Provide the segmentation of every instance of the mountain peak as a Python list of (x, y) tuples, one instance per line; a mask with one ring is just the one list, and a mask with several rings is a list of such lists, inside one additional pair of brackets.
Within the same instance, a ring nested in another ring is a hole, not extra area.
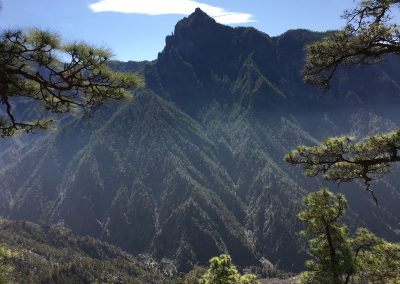
[(197, 27), (201, 26), (202, 27), (216, 24), (216, 21), (206, 13), (202, 10), (200, 8), (196, 8), (194, 12), (187, 17), (183, 19), (177, 23), (176, 28), (184, 28), (182, 27), (190, 28)]
[(174, 33), (166, 38), (166, 45), (164, 49), (164, 52), (172, 49), (176, 51), (178, 50), (185, 53), (193, 51), (193, 47), (199, 47), (199, 48), (208, 42), (220, 39), (220, 33), (225, 31), (226, 29), (230, 30), (231, 28), (217, 23), (215, 20), (202, 10), (200, 8), (196, 8), (194, 12), (187, 17), (184, 18), (177, 23), (175, 27)]
[(200, 9), (202, 8), (197, 7), (195, 10), (189, 17), (192, 16), (192, 17), (195, 16), (202, 16), (211, 17), (202, 10)]

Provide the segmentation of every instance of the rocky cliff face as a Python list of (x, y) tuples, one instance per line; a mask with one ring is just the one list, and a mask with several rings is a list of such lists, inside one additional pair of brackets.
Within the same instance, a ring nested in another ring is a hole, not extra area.
[[(322, 95), (315, 89), (302, 83), (300, 72), (303, 63), (305, 43), (322, 38), (323, 34), (298, 29), (273, 38), (252, 28), (233, 28), (219, 25), (199, 9), (177, 24), (174, 34), (166, 38), (166, 45), (156, 61), (147, 64), (115, 63), (115, 68), (122, 70), (139, 68), (146, 78), (147, 88), (137, 92), (134, 101), (119, 103), (100, 109), (90, 121), (70, 119), (57, 131), (33, 143), (9, 144), (0, 151), (7, 159), (0, 172), (1, 213), (9, 217), (49, 224), (61, 224), (80, 234), (87, 234), (117, 245), (134, 254), (149, 253), (158, 258), (168, 257), (183, 271), (195, 264), (206, 264), (209, 258), (224, 251), (229, 252), (239, 266), (257, 265), (262, 256), (285, 270), (301, 270), (305, 258), (304, 243), (299, 234), (301, 225), (296, 216), (302, 205), (302, 197), (324, 185), (337, 186), (306, 177), (299, 170), (283, 162), (283, 155), (299, 144), (313, 145), (328, 135), (353, 134), (359, 137), (395, 128), (400, 122), (397, 114), (400, 78), (395, 71), (397, 58), (389, 58), (385, 64), (338, 73), (333, 90)], [(396, 189), (400, 180), (393, 175), (377, 185), (381, 205), (378, 209), (357, 182), (341, 187), (350, 201), (351, 213), (348, 222), (352, 227), (363, 225), (369, 227), (379, 235), (399, 241), (400, 192)]]

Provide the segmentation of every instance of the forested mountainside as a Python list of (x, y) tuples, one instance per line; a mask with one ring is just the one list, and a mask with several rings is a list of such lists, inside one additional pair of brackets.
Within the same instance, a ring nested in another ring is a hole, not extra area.
[(78, 237), (64, 228), (59, 227), (41, 226), (25, 221), (12, 221), (1, 218), (0, 227), (1, 245), (7, 247), (11, 254), (4, 262), (12, 267), (12, 283), (147, 283), (166, 283), (168, 270), (166, 265), (160, 265), (149, 257), (143, 257), (139, 260), (117, 248), (89, 237)]
[[(295, 29), (277, 37), (271, 37), (252, 28), (232, 28), (218, 24), (198, 8), (193, 14), (177, 23), (174, 33), (167, 37), (165, 47), (155, 62), (141, 63), (114, 62), (113, 67), (119, 70), (138, 71), (145, 76), (146, 88), (136, 91), (133, 101), (109, 104), (98, 110), (90, 120), (69, 119), (64, 121), (57, 131), (38, 137), (6, 139), (2, 141), (0, 179), (0, 212), (8, 218), (28, 220), (44, 224), (62, 225), (81, 235), (87, 234), (120, 247), (133, 255), (147, 253), (158, 259), (167, 258), (173, 261), (179, 270), (186, 271), (196, 264), (207, 264), (208, 258), (226, 251), (240, 267), (258, 265), (263, 256), (281, 269), (294, 271), (302, 270), (305, 257), (305, 243), (299, 233), (302, 227), (297, 215), (302, 206), (302, 198), (309, 192), (318, 190), (324, 184), (336, 191), (337, 185), (304, 176), (299, 168), (292, 167), (283, 161), (283, 156), (299, 144), (314, 145), (327, 136), (349, 134), (359, 137), (393, 129), (399, 125), (398, 106), (400, 102), (400, 74), (395, 70), (400, 61), (394, 57), (380, 65), (342, 71), (335, 78), (332, 90), (323, 94), (302, 82), (300, 71), (303, 64), (305, 44), (322, 38), (324, 34)], [(379, 208), (357, 182), (339, 187), (349, 199), (351, 211), (347, 220), (350, 226), (367, 226), (378, 235), (391, 240), (400, 241), (399, 178), (395, 173), (374, 185), (380, 203)]]

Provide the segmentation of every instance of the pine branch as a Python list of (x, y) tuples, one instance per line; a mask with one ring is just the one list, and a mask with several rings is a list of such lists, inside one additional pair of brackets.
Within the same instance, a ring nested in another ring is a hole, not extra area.
[[(32, 30), (28, 32), (18, 31), (5, 31), (0, 36), (0, 87), (1, 103), (6, 107), (6, 116), (2, 118), (0, 125), (0, 132), (3, 137), (12, 135), (19, 131), (31, 132), (37, 129), (45, 129), (52, 120), (40, 118), (31, 122), (21, 121), (13, 111), (13, 98), (19, 97), (42, 102), (45, 110), (50, 113), (64, 113), (77, 109), (87, 116), (94, 107), (110, 99), (123, 99), (130, 96), (128, 89), (142, 86), (144, 82), (136, 75), (131, 73), (113, 72), (107, 65), (111, 56), (108, 50), (92, 47), (82, 43), (63, 45), (57, 35), (39, 30)], [(70, 58), (70, 62), (62, 63), (57, 54), (63, 54)]]

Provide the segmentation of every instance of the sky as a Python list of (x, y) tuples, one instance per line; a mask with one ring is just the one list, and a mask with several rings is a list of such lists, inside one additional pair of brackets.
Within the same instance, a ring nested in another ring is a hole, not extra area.
[(165, 37), (173, 32), (176, 22), (193, 12), (197, 6), (221, 23), (232, 26), (252, 26), (272, 36), (279, 35), (290, 29), (304, 28), (316, 31), (323, 31), (342, 28), (346, 22), (340, 17), (344, 10), (355, 6), (355, 2), (351, 0), (221, 0), (73, 0), (1, 0), (2, 6), (0, 13), (0, 28), (26, 28), (35, 27), (59, 33), (65, 41), (84, 41), (96, 46), (109, 48), (113, 51), (114, 59), (126, 61), (131, 60), (138, 61), (156, 59), (158, 52), (162, 51), (165, 43)]

